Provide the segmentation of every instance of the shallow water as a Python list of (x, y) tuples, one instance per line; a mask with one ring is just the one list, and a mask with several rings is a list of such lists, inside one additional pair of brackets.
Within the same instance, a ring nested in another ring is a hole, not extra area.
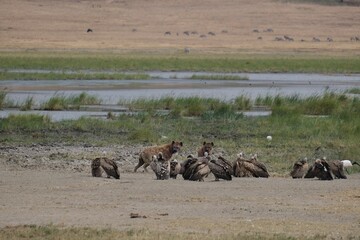
[[(274, 96), (279, 95), (286, 96), (297, 95), (300, 97), (305, 97), (324, 94), (325, 91), (342, 92), (351, 88), (360, 88), (360, 74), (345, 75), (305, 74), (249, 73), (227, 74), (230, 75), (236, 75), (249, 78), (246, 80), (194, 80), (190, 79), (192, 75), (226, 75), (222, 73), (190, 72), (146, 72), (151, 76), (151, 80), (42, 80), (38, 81), (28, 80), (12, 80), (0, 81), (0, 90), (6, 90), (7, 94), (7, 100), (20, 105), (25, 102), (28, 97), (33, 98), (35, 106), (39, 106), (55, 95), (69, 96), (73, 95), (77, 95), (83, 92), (93, 95), (100, 99), (104, 105), (113, 104), (118, 104), (119, 101), (139, 99), (140, 98), (150, 99), (166, 97), (190, 97), (194, 96), (206, 98), (215, 98), (227, 101), (231, 101), (237, 97), (243, 95), (253, 99), (259, 96)], [(67, 112), (63, 111), (56, 113), (52, 111), (51, 113), (40, 112), (40, 114), (50, 114), (54, 120), (71, 119), (86, 115), (105, 117), (104, 112), (92, 111), (85, 111)], [(0, 111), (0, 117), (6, 117), (10, 112)], [(26, 72), (39, 72), (39, 70), (22, 70)], [(252, 113), (256, 115), (268, 114), (269, 113)]]
[(326, 90), (342, 92), (349, 88), (360, 87), (360, 75), (334, 75), (312, 74), (276, 74), (272, 73), (246, 74), (229, 74), (234, 75), (245, 76), (250, 80), (193, 80), (189, 79), (193, 75), (223, 75), (225, 74), (189, 72), (148, 72), (152, 79), (148, 80), (51, 80), (31, 81), (33, 80), (19, 81), (9, 80), (0, 82), (0, 89), (6, 89), (8, 99), (16, 103), (24, 102), (28, 97), (32, 97), (37, 105), (44, 102), (56, 94), (67, 96), (81, 93), (85, 91), (89, 94), (97, 96), (105, 104), (116, 104), (121, 100), (128, 100), (140, 98), (159, 98), (167, 96), (178, 97), (185, 97), (194, 96), (214, 98), (225, 100), (231, 100), (241, 95), (245, 95), (250, 98), (253, 99), (259, 96), (272, 95), (293, 95), (297, 94), (301, 97), (323, 94)]

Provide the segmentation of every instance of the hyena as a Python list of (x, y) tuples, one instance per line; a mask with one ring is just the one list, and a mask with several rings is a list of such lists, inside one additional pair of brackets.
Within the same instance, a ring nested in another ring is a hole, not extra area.
[(145, 171), (147, 171), (147, 168), (151, 162), (154, 155), (158, 155), (160, 151), (164, 160), (167, 161), (171, 159), (172, 155), (180, 151), (180, 150), (184, 143), (176, 141), (173, 141), (169, 144), (168, 144), (157, 146), (148, 147), (141, 152), (139, 156), (139, 162), (135, 168), (134, 172), (138, 171), (136, 170), (142, 166), (143, 166)]
[(213, 142), (209, 143), (208, 143), (204, 141), (203, 144), (203, 145), (198, 151), (198, 157), (204, 157), (205, 155), (206, 152), (209, 155), (211, 155), (212, 147), (213, 149), (214, 144)]

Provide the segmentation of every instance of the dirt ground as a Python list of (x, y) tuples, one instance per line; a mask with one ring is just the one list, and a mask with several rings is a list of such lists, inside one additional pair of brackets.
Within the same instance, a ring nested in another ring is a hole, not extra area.
[[(213, 176), (209, 176), (204, 182), (192, 182), (183, 180), (181, 176), (174, 180), (155, 180), (155, 173), (131, 172), (136, 163), (136, 154), (141, 146), (128, 147), (124, 146), (97, 147), (85, 146), (63, 146), (59, 145), (49, 146), (34, 145), (30, 147), (2, 147), (0, 154), (0, 213), (0, 227), (27, 224), (45, 225), (50, 223), (62, 226), (110, 227), (121, 230), (138, 229), (147, 229), (157, 231), (168, 231), (176, 233), (193, 232), (213, 234), (229, 233), (238, 234), (281, 234), (289, 236), (325, 236), (329, 239), (342, 239), (350, 237), (360, 238), (360, 174), (350, 175), (348, 180), (321, 181), (313, 179), (294, 180), (287, 177), (271, 177), (267, 179), (243, 178), (235, 178), (231, 181), (223, 181), (215, 182)], [(103, 155), (110, 157), (123, 156), (116, 158), (121, 170), (121, 180), (92, 177), (90, 171), (90, 158)], [(139, 218), (131, 218), (130, 214), (137, 214)]]
[[(286, 3), (280, 0), (259, 0), (255, 1), (241, 0), (201, 0), (197, 1), (189, 0), (154, 1), (142, 0), (133, 1), (129, 0), (76, 0), (53, 1), (45, 0), (2, 0), (0, 11), (0, 50), (54, 50), (101, 51), (120, 52), (125, 50), (159, 52), (167, 53), (190, 48), (191, 52), (244, 53), (278, 53), (282, 51), (297, 54), (303, 52), (347, 55), (360, 53), (360, 41), (351, 41), (351, 37), (360, 37), (360, 15), (358, 6), (328, 6), (313, 4)], [(275, 41), (276, 37), (284, 38), (284, 34), (295, 41)], [(321, 42), (313, 41), (313, 37), (318, 38)], [(93, 32), (86, 32), (89, 28)], [(326, 39), (331, 38), (331, 42)]]
[[(12, 146), (0, 146), (0, 227), (24, 224), (53, 224), (64, 226), (110, 227), (122, 230), (147, 228), (155, 231), (186, 232), (197, 232), (213, 234), (224, 233), (246, 233), (283, 234), (293, 236), (310, 236), (323, 235), (330, 239), (339, 239), (352, 236), (360, 238), (360, 174), (350, 175), (348, 180), (321, 181), (310, 179), (293, 180), (289, 178), (273, 177), (266, 179), (243, 179), (235, 178), (229, 182), (214, 182), (212, 175), (203, 182), (184, 181), (180, 175), (177, 180), (157, 181), (153, 173), (131, 172), (136, 164), (136, 156), (142, 146), (111, 146), (104, 148), (88, 146), (64, 146), (60, 145), (44, 146), (35, 145), (30, 147)], [(341, 6), (326, 6), (311, 4), (291, 4), (270, 0), (247, 1), (243, 0), (173, 0), (169, 1), (157, 0), (107, 0), (103, 1), (67, 0), (60, 1), (46, 0), (1, 0), (0, 15), (0, 51), (12, 50), (105, 51), (113, 52), (132, 51), (144, 51), (166, 53), (191, 48), (190, 52), (243, 53), (277, 53), (282, 51), (294, 54), (304, 52), (347, 55), (355, 55), (360, 53), (360, 42), (350, 41), (351, 37), (360, 36), (360, 20), (359, 7)], [(90, 160), (100, 155), (116, 158), (121, 170), (121, 179), (93, 178), (90, 173)], [(286, 35), (295, 41), (275, 41), (274, 39)], [(139, 218), (130, 218), (130, 214), (138, 214)], [(315, 36), (320, 42), (312, 41)], [(329, 36), (334, 41), (326, 41)]]

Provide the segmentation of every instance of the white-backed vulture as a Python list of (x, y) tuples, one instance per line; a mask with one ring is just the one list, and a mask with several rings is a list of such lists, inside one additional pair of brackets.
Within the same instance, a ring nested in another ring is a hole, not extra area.
[(170, 178), (176, 179), (178, 174), (180, 173), (181, 167), (180, 163), (175, 159), (174, 159), (170, 161)]
[(112, 177), (116, 179), (118, 179), (120, 178), (120, 174), (117, 166), (114, 160), (106, 158), (107, 157), (100, 157), (102, 158), (97, 158), (93, 160), (91, 165), (92, 171), (92, 176), (95, 177), (101, 177), (102, 175), (102, 169), (106, 173), (108, 178)]
[(243, 153), (240, 153), (238, 159), (234, 162), (233, 167), (233, 172), (235, 177), (253, 177), (260, 178), (258, 177), (264, 178), (268, 178), (269, 174), (265, 165), (257, 160), (257, 156), (256, 154), (254, 155), (248, 160), (245, 159)]
[(152, 161), (150, 164), (151, 169), (153, 170), (156, 176), (157, 180), (165, 180), (169, 179), (170, 175), (170, 161), (163, 158), (163, 155), (160, 151), (157, 156), (155, 155), (153, 156)]
[(210, 167), (209, 169), (208, 163), (209, 159), (206, 157), (199, 159), (195, 158), (191, 155), (189, 155), (187, 160), (182, 163), (181, 172), (182, 175), (185, 180), (198, 181), (204, 181), (204, 178), (207, 177), (210, 172)]
[(304, 176), (307, 172), (309, 168), (309, 166), (307, 162), (307, 158), (304, 158), (294, 163), (292, 171), (290, 172), (290, 176), (295, 179), (296, 178), (303, 178)]

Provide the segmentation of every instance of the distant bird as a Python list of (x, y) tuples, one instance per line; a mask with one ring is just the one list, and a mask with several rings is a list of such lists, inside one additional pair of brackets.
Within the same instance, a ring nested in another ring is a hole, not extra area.
[(347, 173), (349, 174), (348, 169), (349, 168), (353, 166), (353, 165), (357, 165), (360, 166), (360, 164), (354, 161), (353, 163), (351, 160), (341, 160), (341, 161), (343, 164), (343, 166)]
[(94, 31), (90, 28), (88, 28), (87, 31), (87, 33), (92, 32)]
[(209, 161), (208, 164), (209, 167), (211, 171), (214, 175), (215, 177), (215, 181), (219, 181), (219, 179), (230, 180), (232, 180), (233, 170), (232, 164), (227, 160), (224, 158), (220, 156), (219, 156), (217, 160), (214, 159)]
[(304, 178), (315, 178), (315, 177), (321, 180), (333, 180), (334, 178), (330, 167), (326, 160), (322, 159), (316, 159), (314, 164), (310, 167)]
[(313, 42), (320, 42), (320, 39), (315, 37), (313, 37), (312, 41), (313, 39)]
[(294, 163), (293, 168), (293, 169), (290, 173), (291, 177), (295, 179), (296, 178), (303, 178), (306, 173), (307, 173), (309, 166), (307, 162), (307, 158), (304, 158)]
[(190, 48), (186, 47), (185, 49), (184, 47), (184, 53), (189, 54), (190, 52)]
[(171, 35), (171, 33), (172, 32), (168, 31), (163, 34), (165, 35)]
[(284, 39), (288, 41), (294, 41), (294, 39), (286, 35), (284, 35)]
[(208, 157), (198, 158), (200, 159), (195, 158), (191, 155), (189, 155), (186, 161), (182, 163), (181, 171), (180, 172), (185, 180), (198, 181), (204, 181), (204, 178), (207, 177), (210, 172), (210, 169), (208, 165), (209, 157), (207, 156)]
[(176, 179), (178, 174), (180, 173), (181, 167), (180, 163), (175, 159), (170, 161), (170, 178)]
[(97, 158), (93, 160), (91, 166), (92, 172), (92, 176), (95, 177), (101, 177), (104, 170), (108, 178), (112, 177), (116, 179), (120, 179), (120, 174), (117, 166), (114, 160), (109, 159), (105, 157), (100, 157), (102, 158)]
[(331, 37), (327, 37), (327, 41), (329, 42), (333, 42), (333, 39)]
[(157, 156), (155, 154), (152, 158), (152, 162), (150, 164), (151, 169), (153, 170), (156, 176), (157, 180), (166, 180), (170, 178), (170, 165), (169, 161), (164, 159), (163, 156), (163, 155), (160, 151)]

